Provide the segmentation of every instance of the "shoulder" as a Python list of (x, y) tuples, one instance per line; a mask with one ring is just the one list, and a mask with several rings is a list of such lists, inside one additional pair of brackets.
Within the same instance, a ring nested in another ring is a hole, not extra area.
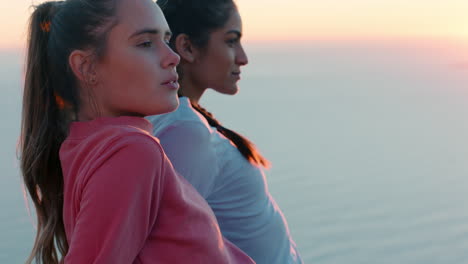
[(96, 132), (94, 136), (96, 141), (100, 141), (102, 153), (103, 156), (111, 156), (117, 154), (127, 156), (129, 157), (129, 161), (136, 161), (136, 159), (140, 159), (138, 163), (145, 162), (145, 157), (149, 157), (154, 164), (154, 160), (162, 160), (164, 156), (164, 152), (158, 139), (154, 137), (147, 132), (138, 128), (130, 126), (112, 126)]
[(167, 165), (167, 160), (164, 152), (158, 141), (153, 137), (136, 130), (125, 128), (111, 140), (107, 141), (105, 146), (102, 146), (100, 153), (95, 153), (95, 160), (90, 160), (92, 168), (89, 172), (89, 179), (93, 178), (95, 182), (107, 182), (116, 185), (126, 184), (129, 189), (131, 184), (131, 186), (139, 186), (143, 188), (145, 184), (149, 184), (162, 181), (166, 177)]
[(169, 125), (155, 135), (162, 141), (167, 137), (177, 138), (191, 141), (195, 141), (201, 143), (203, 142), (208, 143), (213, 134), (213, 130), (211, 127), (207, 126), (203, 123), (195, 121), (178, 121), (180, 122), (175, 122)]
[(153, 135), (158, 136), (166, 130), (175, 126), (179, 126), (181, 124), (191, 124), (188, 126), (198, 123), (200, 124), (198, 126), (204, 127), (206, 131), (210, 131), (211, 128), (205, 118), (192, 107), (189, 100), (185, 97), (181, 97), (179, 107), (173, 112), (161, 115), (157, 115), (146, 117), (152, 123), (153, 127)]

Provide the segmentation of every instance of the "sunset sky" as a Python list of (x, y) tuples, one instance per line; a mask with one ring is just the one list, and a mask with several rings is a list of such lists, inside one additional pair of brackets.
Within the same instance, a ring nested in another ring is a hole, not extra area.
[[(400, 37), (423, 38), (441, 38), (459, 41), (468, 41), (468, 0), (462, 0), (361, 0), (334, 0), (322, 1), (300, 0), (237, 0), (244, 22), (244, 28), (246, 40), (251, 41), (274, 40), (296, 41), (301, 40), (348, 38), (356, 39), (363, 38), (396, 38)], [(15, 0), (10, 2), (2, 8), (3, 12), (0, 18), (0, 31), (2, 35), (0, 42), (0, 48), (10, 48), (21, 47), (25, 41), (26, 23), (31, 10), (29, 7), (34, 3), (41, 3), (41, 0)]]

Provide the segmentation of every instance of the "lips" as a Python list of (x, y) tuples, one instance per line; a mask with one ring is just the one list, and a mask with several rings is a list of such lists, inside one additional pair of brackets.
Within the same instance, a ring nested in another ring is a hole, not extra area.
[(162, 83), (160, 84), (171, 89), (179, 89), (178, 77), (179, 76), (175, 75), (166, 80)]
[(178, 76), (176, 75), (174, 76), (173, 76), (167, 79), (162, 83), (160, 84), (162, 85), (166, 85), (172, 83), (176, 83), (178, 80)]
[(233, 72), (231, 73), (236, 80), (240, 80), (241, 76), (240, 78), (241, 74), (241, 72), (239, 71), (237, 72)]

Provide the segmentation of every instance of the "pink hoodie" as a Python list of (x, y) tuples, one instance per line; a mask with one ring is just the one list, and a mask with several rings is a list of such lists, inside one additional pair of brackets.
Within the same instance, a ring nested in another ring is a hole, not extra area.
[(255, 263), (246, 254), (222, 237), (215, 217), (207, 203), (184, 178), (178, 175), (165, 155), (157, 139), (151, 136), (151, 124), (143, 118), (137, 117), (100, 118), (89, 122), (76, 122), (71, 124), (70, 133), (60, 148), (60, 156), (64, 179), (64, 202), (63, 215), (69, 250), (65, 258), (65, 264), (78, 264), (183, 263)]

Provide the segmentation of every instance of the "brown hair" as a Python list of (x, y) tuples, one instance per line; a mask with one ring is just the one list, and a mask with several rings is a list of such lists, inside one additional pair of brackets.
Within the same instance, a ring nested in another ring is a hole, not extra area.
[(25, 81), (24, 87), (21, 132), (19, 145), (21, 169), (23, 180), (35, 207), (37, 216), (37, 232), (33, 248), (27, 262), (58, 264), (68, 251), (68, 247), (63, 220), (63, 176), (59, 156), (59, 149), (67, 135), (68, 125), (74, 118), (79, 109), (79, 84), (68, 63), (68, 58), (73, 50), (90, 48), (94, 50), (98, 58), (103, 55), (105, 48), (106, 33), (115, 19), (115, 0), (69, 0), (65, 1), (49, 1), (36, 6), (30, 18), (29, 25)]

